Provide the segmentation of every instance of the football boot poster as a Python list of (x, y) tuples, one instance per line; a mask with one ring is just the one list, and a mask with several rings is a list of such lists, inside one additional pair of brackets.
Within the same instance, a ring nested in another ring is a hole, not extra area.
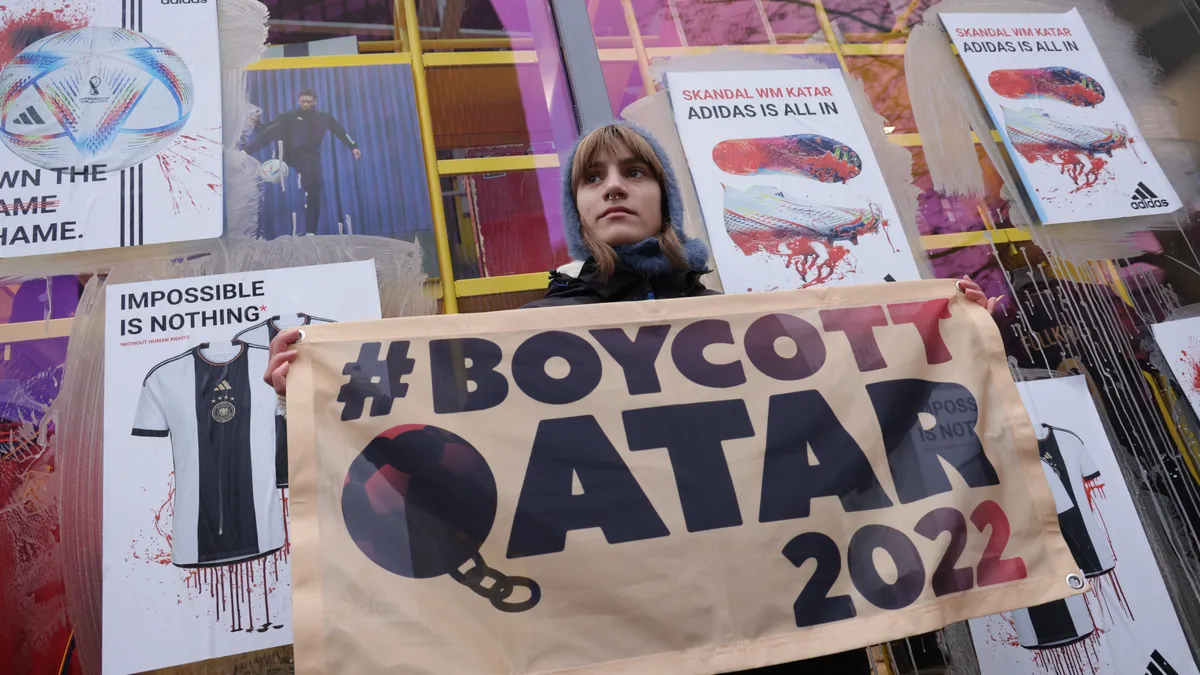
[(7, 36), (0, 51), (0, 258), (135, 246), (220, 237), (223, 230), (223, 182), (221, 99), (216, 1), (201, 0), (124, 0), (120, 2), (55, 4), (18, 0), (0, 6), (0, 32)]
[(920, 279), (920, 275), (897, 212), (841, 72), (821, 69), (738, 72), (669, 72), (667, 82), (673, 112), (724, 287), (730, 293)]
[(120, 675), (292, 644), (287, 418), (271, 385), (264, 380), (270, 341), (284, 329), (336, 322), (378, 319), (381, 313), (373, 261), (111, 285), (107, 287), (103, 499), (103, 673)]
[(1179, 209), (1182, 203), (1153, 156), (1077, 10), (1061, 14), (940, 14), (943, 22), (1006, 147), (1042, 224), (1067, 223), (1169, 213)]

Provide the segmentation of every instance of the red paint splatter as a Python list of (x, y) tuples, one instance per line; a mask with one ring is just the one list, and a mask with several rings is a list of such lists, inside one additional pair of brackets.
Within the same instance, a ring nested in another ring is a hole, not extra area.
[(1084, 482), (1085, 492), (1089, 507), (1098, 520), (1113, 558), (1114, 562), (1118, 559), (1115, 550), (1112, 544), (1112, 539), (1102, 512), (1099, 508), (1097, 501), (1106, 499), (1105, 488), (1105, 483), (1101, 482), (1098, 477)]
[(735, 244), (748, 256), (760, 252), (784, 258), (786, 267), (795, 269), (803, 282), (801, 288), (823, 285), (833, 281), (840, 281), (855, 270), (849, 249), (835, 244), (825, 244), (826, 252), (824, 259), (814, 246), (814, 241), (804, 238), (797, 238), (781, 241), (766, 233), (758, 234), (738, 232), (729, 234)]
[(86, 26), (90, 23), (90, 17), (82, 11), (70, 9), (70, 4), (54, 9), (40, 8), (28, 9), (22, 14), (14, 14), (5, 6), (0, 6), (0, 59), (0, 65), (7, 64), (13, 57), (31, 44), (52, 34)]
[[(1132, 611), (1119, 580), (1115, 567), (1103, 575), (1089, 579), (1093, 589), (1085, 596), (1085, 602), (1090, 597), (1096, 601), (1101, 609), (1111, 620), (1112, 616), (1105, 588), (1110, 588), (1112, 597), (1116, 599), (1118, 605), (1131, 621), (1134, 617)], [(1085, 493), (1089, 508), (1097, 518), (1115, 563), (1118, 559), (1103, 513), (1099, 507), (1099, 501), (1106, 500), (1105, 485), (1098, 477), (1084, 482)]]
[(1097, 628), (1084, 640), (1069, 645), (1035, 651), (1032, 660), (1046, 672), (1056, 675), (1080, 675), (1085, 674), (1096, 675), (1100, 672), (1102, 663), (1099, 658), (1098, 648), (1101, 631)]
[(211, 156), (221, 157), (221, 141), (205, 133), (216, 134), (216, 127), (192, 134), (182, 134), (169, 146), (158, 154), (155, 158), (166, 181), (171, 196), (174, 213), (181, 214), (184, 204), (190, 205), (193, 210), (197, 207), (194, 192), (209, 190), (218, 195), (222, 195), (221, 176), (202, 165)]
[(1071, 191), (1072, 194), (1098, 185), (1112, 179), (1111, 174), (1104, 171), (1109, 160), (1102, 156), (1094, 155), (1073, 149), (1054, 148), (1043, 144), (1013, 145), (1026, 161), (1032, 164), (1039, 160), (1057, 166), (1062, 174), (1068, 176), (1077, 187)]
[[(177, 605), (207, 595), (212, 601), (212, 613), (219, 622), (223, 614), (227, 615), (230, 632), (263, 632), (284, 627), (272, 620), (268, 597), (277, 590), (279, 585), (279, 561), (288, 561), (290, 554), (290, 536), (287, 529), (288, 498), (285, 490), (279, 490), (285, 525), (285, 543), (280, 550), (258, 559), (230, 564), (186, 569), (182, 568), (184, 586), (189, 590), (188, 597), (177, 597)], [(173, 471), (168, 478), (167, 497), (154, 512), (154, 535), (149, 543), (135, 542), (131, 558), (145, 560), (148, 564), (171, 565), (171, 537), (175, 488)], [(262, 599), (262, 625), (255, 620), (255, 604), (260, 594)], [(268, 576), (268, 561), (273, 572)]]
[(844, 183), (861, 173), (861, 159), (852, 148), (834, 139), (812, 134), (802, 134), (789, 136), (749, 139), (732, 139), (719, 142), (713, 149), (712, 156), (714, 162), (720, 170), (735, 175), (750, 175), (760, 173), (780, 173), (806, 176), (824, 183)]
[[(1029, 650), (1033, 663), (1045, 673), (1055, 675), (1097, 675), (1100, 671), (1102, 664), (1099, 654), (1100, 639), (1106, 631), (1095, 626), (1093, 631), (1084, 639), (1073, 644), (1050, 648)], [(1019, 641), (1016, 625), (1010, 615), (1006, 613), (999, 615), (1005, 623), (1000, 636), (993, 632), (997, 624), (988, 622), (988, 641), (995, 644), (1024, 650)]]
[(1108, 573), (1088, 579), (1092, 587), (1084, 597), (1090, 609), (1092, 601), (1096, 602), (1100, 609), (1111, 621), (1112, 617), (1109, 597), (1113, 597), (1125, 615), (1132, 621), (1134, 617), (1131, 607), (1120, 583), (1119, 578), (1114, 569)]
[[(1002, 70), (993, 71), (988, 78), (991, 88), (1001, 96), (1013, 99), (1040, 98), (1044, 97), (1065, 102), (1072, 105), (1082, 107), (1093, 107), (1104, 101), (1105, 93), (1093, 79), (1079, 72), (1067, 73), (1067, 69), (1045, 68), (1036, 69)], [(1086, 86), (1080, 78), (1085, 78), (1093, 83), (1093, 87)]]
[(1181, 355), (1185, 368), (1185, 375), (1182, 379), (1187, 387), (1189, 386), (1193, 395), (1200, 396), (1200, 357), (1194, 356), (1186, 350), (1181, 350)]

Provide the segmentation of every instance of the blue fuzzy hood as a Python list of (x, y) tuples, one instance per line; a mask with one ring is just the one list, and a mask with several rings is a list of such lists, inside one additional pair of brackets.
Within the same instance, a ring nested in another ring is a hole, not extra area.
[[(704, 242), (687, 238), (683, 229), (683, 204), (677, 178), (666, 152), (653, 136), (636, 125), (625, 121), (617, 121), (610, 123), (633, 130), (647, 140), (664, 168), (665, 180), (666, 219), (683, 244), (689, 268), (694, 271), (707, 271), (708, 250)], [(569, 154), (562, 171), (562, 196), (564, 229), (570, 255), (576, 260), (584, 261), (592, 257), (581, 233), (582, 225), (572, 189), (570, 172), (579, 146), (578, 141)], [(621, 261), (643, 274), (661, 273), (670, 270), (670, 264), (659, 251), (657, 238), (653, 237), (637, 244), (614, 247)]]

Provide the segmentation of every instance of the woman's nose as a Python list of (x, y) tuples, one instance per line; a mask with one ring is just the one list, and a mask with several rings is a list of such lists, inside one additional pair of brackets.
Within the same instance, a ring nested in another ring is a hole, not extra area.
[(623, 180), (619, 176), (607, 178), (604, 187), (604, 196), (606, 201), (613, 200), (627, 196), (627, 191)]

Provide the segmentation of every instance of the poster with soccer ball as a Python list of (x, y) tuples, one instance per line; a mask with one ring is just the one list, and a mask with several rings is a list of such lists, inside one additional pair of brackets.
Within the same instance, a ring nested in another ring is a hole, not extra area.
[(1147, 673), (1159, 675), (1194, 675), (1198, 672), (1129, 491), (1083, 375), (1017, 384), (1036, 433), (1043, 471), (1054, 495), (1061, 532), (1091, 590), (1086, 593), (1046, 604), (971, 620), (970, 628), (982, 675), (1121, 675)]
[(919, 279), (919, 273), (895, 207), (840, 70), (777, 71), (668, 73), (667, 82), (673, 113), (699, 200), (719, 273), (726, 292), (746, 292)]
[(269, 342), (283, 329), (330, 322), (378, 319), (381, 313), (373, 261), (112, 285), (106, 298), (103, 515), (103, 673), (120, 675), (290, 644), (292, 640), (286, 420), (273, 388), (264, 381)]
[(1200, 418), (1200, 316), (1151, 325), (1155, 339), (1179, 385), (1193, 410)]
[(15, 0), (0, 7), (0, 177), (0, 258), (137, 246), (219, 237), (223, 230), (222, 122), (216, 1), (203, 0), (123, 0), (119, 2), (49, 5), (29, 0)]
[(1042, 223), (1049, 224), (1111, 219), (1174, 212), (1182, 203), (1153, 156), (1077, 10), (1061, 14), (974, 14), (944, 13), (940, 16), (1002, 138)]

